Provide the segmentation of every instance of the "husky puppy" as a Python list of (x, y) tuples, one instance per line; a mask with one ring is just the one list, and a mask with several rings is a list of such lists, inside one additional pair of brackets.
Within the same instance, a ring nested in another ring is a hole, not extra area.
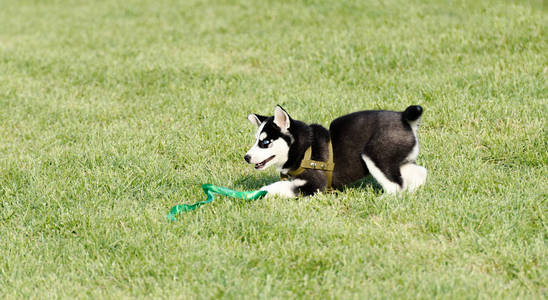
[[(412, 191), (426, 182), (427, 172), (425, 168), (416, 164), (419, 148), (417, 130), (423, 110), (421, 106), (409, 106), (404, 112), (386, 111), (361, 111), (342, 116), (331, 122), (329, 130), (318, 124), (307, 125), (303, 122), (292, 119), (280, 105), (275, 107), (273, 116), (264, 116), (256, 114), (248, 114), (248, 120), (258, 127), (255, 143), (244, 157), (245, 161), (254, 165), (256, 170), (263, 170), (274, 165), (283, 177), (289, 177), (290, 180), (276, 182), (260, 189), (268, 191), (269, 196), (278, 195), (284, 197), (294, 197), (300, 194), (309, 195), (328, 189), (330, 180), (332, 188), (338, 189), (371, 174), (388, 194), (406, 190)], [(334, 167), (331, 174), (324, 170), (318, 169), (300, 168), (308, 148), (311, 161), (320, 162), (330, 162), (330, 146), (332, 150)], [(298, 168), (301, 172), (296, 174)]]

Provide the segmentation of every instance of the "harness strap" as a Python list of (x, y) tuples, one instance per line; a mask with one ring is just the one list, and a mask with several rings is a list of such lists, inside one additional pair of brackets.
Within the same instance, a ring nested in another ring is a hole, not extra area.
[(328, 162), (311, 160), (311, 156), (312, 148), (309, 146), (305, 152), (304, 157), (298, 169), (291, 171), (286, 174), (280, 173), (281, 180), (289, 180), (289, 178), (297, 176), (306, 170), (306, 169), (323, 170), (325, 173), (327, 181), (326, 190), (332, 190), (332, 177), (334, 168), (332, 144), (330, 139), (328, 145), (329, 155)]

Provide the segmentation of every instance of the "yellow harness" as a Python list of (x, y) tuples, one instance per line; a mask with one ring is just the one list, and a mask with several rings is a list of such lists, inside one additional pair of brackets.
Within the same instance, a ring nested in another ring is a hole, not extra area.
[(332, 144), (330, 140), (328, 144), (329, 153), (328, 162), (311, 160), (311, 156), (312, 148), (309, 146), (305, 152), (304, 157), (298, 169), (291, 171), (286, 174), (280, 173), (281, 180), (289, 180), (290, 177), (294, 177), (302, 173), (307, 169), (321, 170), (325, 171), (325, 173), (327, 180), (326, 190), (332, 190), (332, 176), (334, 168)]

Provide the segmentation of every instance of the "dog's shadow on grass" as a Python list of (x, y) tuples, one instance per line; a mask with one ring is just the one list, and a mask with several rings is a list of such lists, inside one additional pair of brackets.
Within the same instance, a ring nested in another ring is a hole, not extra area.
[(370, 188), (376, 193), (382, 193), (383, 191), (382, 187), (372, 176), (368, 176), (364, 178), (342, 188), (341, 191), (344, 191), (348, 189), (358, 189), (365, 190), (369, 188)]
[[(243, 189), (250, 190), (257, 190), (267, 185), (275, 182), (280, 180), (280, 177), (273, 175), (258, 177), (252, 176), (244, 176), (236, 180), (233, 184), (238, 187)], [(368, 176), (364, 178), (342, 188), (340, 191), (343, 192), (348, 189), (359, 189), (364, 190), (370, 188), (377, 193), (382, 193), (383, 190), (381, 185), (376, 182), (372, 176)]]
[(244, 176), (240, 178), (233, 182), (234, 186), (240, 187), (240, 188), (248, 190), (257, 190), (267, 185), (275, 182), (280, 180), (280, 177), (278, 176), (273, 175), (257, 177), (247, 175), (249, 176)]

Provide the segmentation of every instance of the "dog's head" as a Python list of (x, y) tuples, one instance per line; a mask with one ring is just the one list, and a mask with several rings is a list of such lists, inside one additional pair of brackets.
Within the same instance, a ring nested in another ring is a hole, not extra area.
[(270, 166), (275, 166), (280, 170), (288, 160), (289, 150), (294, 140), (293, 136), (290, 131), (293, 121), (284, 109), (277, 105), (274, 110), (274, 116), (263, 116), (255, 114), (248, 115), (248, 120), (258, 127), (256, 135), (256, 142), (246, 154), (243, 158), (249, 163), (255, 165), (255, 169), (260, 170), (266, 169)]

